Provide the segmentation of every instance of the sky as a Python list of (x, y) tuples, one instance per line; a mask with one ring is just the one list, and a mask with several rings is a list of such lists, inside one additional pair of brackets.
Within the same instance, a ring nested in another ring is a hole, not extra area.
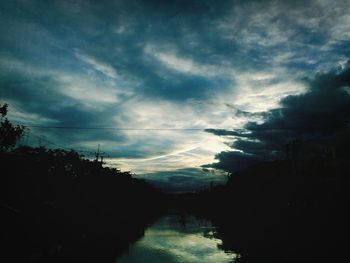
[(85, 0), (2, 0), (0, 6), (0, 102), (9, 104), (9, 119), (15, 123), (28, 125), (27, 141), (36, 146), (42, 144), (48, 147), (65, 147), (87, 152), (95, 152), (99, 143), (107, 165), (130, 171), (138, 177), (147, 179), (171, 191), (185, 191), (223, 182), (227, 174), (253, 161), (278, 157), (281, 153), (280, 147), (290, 139), (301, 135), (316, 138), (337, 134), (347, 129), (350, 117), (349, 63), (350, 49), (350, 1), (343, 0), (277, 1), (142, 0), (89, 1)]

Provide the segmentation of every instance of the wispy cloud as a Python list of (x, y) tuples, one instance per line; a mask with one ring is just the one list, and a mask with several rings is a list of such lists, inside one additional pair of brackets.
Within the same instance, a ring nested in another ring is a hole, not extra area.
[(181, 73), (195, 75), (204, 76), (208, 77), (218, 75), (218, 68), (211, 65), (206, 65), (195, 62), (192, 58), (188, 57), (189, 58), (182, 57), (173, 51), (159, 51), (159, 47), (147, 45), (144, 50), (145, 54), (150, 56), (162, 64), (169, 69), (174, 70)]
[(75, 53), (76, 57), (89, 65), (94, 69), (111, 78), (115, 79), (119, 76), (118, 75), (116, 71), (112, 66), (107, 64), (107, 63), (99, 61), (92, 57), (83, 54), (78, 51), (75, 51)]

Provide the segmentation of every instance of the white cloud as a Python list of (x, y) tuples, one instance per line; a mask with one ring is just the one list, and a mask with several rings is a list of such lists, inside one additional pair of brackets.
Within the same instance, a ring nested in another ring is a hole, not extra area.
[[(121, 167), (133, 170), (135, 172), (148, 172), (189, 167), (198, 167), (204, 164), (213, 162), (215, 154), (223, 150), (229, 149), (224, 139), (205, 132), (204, 129), (211, 127), (220, 127), (224, 128), (223, 125), (227, 125), (225, 128), (233, 126), (234, 122), (232, 119), (231, 110), (224, 112), (219, 112), (214, 110), (217, 106), (209, 104), (197, 104), (185, 103), (180, 105), (172, 102), (155, 100), (143, 100), (139, 98), (134, 98), (123, 105), (120, 115), (115, 117), (115, 126), (124, 128), (126, 119), (128, 128), (156, 129), (158, 128), (171, 130), (146, 130), (126, 131), (125, 135), (128, 139), (122, 147), (136, 148), (139, 150), (143, 150), (146, 157), (131, 158), (121, 158), (113, 160), (114, 163), (118, 163)], [(200, 130), (180, 130), (183, 129), (191, 129), (194, 128)]]
[[(232, 76), (235, 86), (223, 93), (217, 94), (210, 99), (203, 101), (192, 99), (181, 103), (155, 99), (147, 99), (139, 97), (134, 97), (124, 104), (121, 110), (121, 114), (117, 115), (114, 120), (117, 127), (121, 127), (127, 123), (127, 128), (160, 129), (184, 129), (189, 128), (204, 129), (208, 128), (225, 129), (236, 129), (241, 128), (249, 121), (259, 121), (257, 117), (235, 116), (236, 110), (230, 106), (232, 105), (237, 109), (253, 112), (260, 112), (279, 107), (279, 100), (286, 96), (303, 92), (306, 88), (302, 84), (291, 80), (291, 77), (282, 70), (270, 69), (271, 70), (243, 72), (235, 71), (235, 75)], [(131, 170), (137, 173), (151, 173), (157, 171), (166, 171), (189, 167), (198, 167), (202, 165), (215, 162), (214, 157), (216, 153), (230, 149), (228, 145), (231, 138), (223, 138), (202, 131), (164, 130), (159, 130), (143, 131), (127, 131), (125, 135), (128, 139), (122, 146), (128, 148), (136, 148), (144, 152), (145, 157), (140, 156), (110, 159), (110, 163), (124, 169)]]
[[(223, 40), (234, 42), (238, 46), (241, 53), (249, 57), (250, 53), (261, 50), (264, 52), (263, 59), (268, 60), (272, 67), (284, 67), (284, 63), (291, 63), (311, 66), (309, 71), (328, 70), (336, 65), (342, 56), (333, 49), (338, 49), (337, 45), (350, 39), (350, 6), (348, 0), (313, 0), (301, 5), (294, 4), (293, 2), (282, 1), (250, 2), (234, 5), (228, 15), (221, 17), (216, 21), (216, 27), (220, 34)], [(307, 74), (308, 69), (304, 67), (299, 70)], [(255, 57), (250, 57), (251, 61), (260, 60)], [(290, 70), (299, 71), (295, 68)]]
[(107, 63), (100, 61), (93, 57), (82, 53), (78, 51), (75, 51), (75, 54), (77, 58), (91, 66), (96, 70), (109, 77), (114, 79), (118, 78), (118, 76), (117, 72), (112, 66), (107, 64)]
[[(175, 50), (171, 51), (168, 50), (168, 46), (160, 48), (149, 44), (144, 47), (144, 53), (154, 59), (161, 63), (168, 68), (179, 72), (192, 75), (196, 75), (208, 77), (218, 75), (220, 68), (213, 65), (207, 65), (198, 63), (190, 57), (183, 57), (177, 54)], [(161, 51), (166, 50), (168, 51)]]
[(52, 125), (57, 123), (57, 120), (45, 117), (41, 114), (37, 113), (26, 112), (21, 106), (19, 103), (13, 100), (9, 99), (5, 100), (7, 101), (2, 102), (2, 100), (0, 100), (0, 104), (5, 103), (9, 104), (8, 118), (12, 121), (16, 123), (30, 125)]
[[(299, 92), (300, 86), (294, 85), (283, 71), (271, 70), (246, 72), (227, 68), (222, 70), (227, 74), (232, 74), (232, 88), (220, 93), (215, 94), (212, 98), (205, 100), (190, 99), (180, 103), (159, 99), (136, 96), (131, 93), (125, 98), (126, 92), (130, 92), (127, 88), (119, 88), (116, 81), (109, 82), (94, 78), (93, 76), (52, 70), (47, 72), (19, 63), (12, 62), (12, 67), (18, 70), (25, 69), (31, 70), (27, 74), (42, 75), (48, 74), (56, 79), (60, 85), (60, 92), (78, 101), (89, 108), (100, 110), (111, 104), (118, 103), (118, 110), (108, 126), (119, 128), (164, 129), (180, 129), (178, 130), (131, 130), (107, 131), (123, 135), (123, 141), (104, 140), (104, 138), (98, 138), (92, 141), (83, 141), (77, 142), (77, 146), (94, 149), (98, 143), (108, 153), (118, 153), (121, 158), (112, 158), (107, 161), (111, 165), (116, 165), (122, 169), (144, 174), (159, 171), (166, 171), (199, 166), (215, 162), (214, 156), (219, 152), (231, 149), (227, 146), (230, 138), (223, 138), (198, 130), (191, 131), (181, 130), (189, 128), (202, 129), (210, 128), (225, 129), (241, 128), (250, 119), (243, 116), (235, 116), (235, 110), (227, 106), (227, 104), (233, 105), (239, 109), (253, 112), (266, 110), (278, 106), (278, 100), (283, 96)], [(191, 71), (193, 63), (187, 61), (189, 71)], [(119, 103), (119, 95), (124, 95), (123, 103)], [(175, 59), (175, 63), (181, 63)], [(276, 79), (280, 81), (276, 84)]]
[[(140, 158), (112, 158), (108, 160), (108, 164), (112, 164), (125, 170), (130, 170), (138, 174), (142, 174), (151, 173), (159, 171), (169, 171), (191, 167), (199, 167), (206, 164), (215, 162), (214, 155), (220, 151), (229, 150), (229, 147), (224, 143), (226, 139), (221, 138), (207, 133), (198, 131), (190, 134), (180, 131), (175, 132), (158, 133), (154, 136), (147, 137), (146, 131), (144, 134), (145, 140), (157, 140), (159, 143), (158, 147), (162, 147), (162, 142), (164, 142), (165, 152), (158, 155), (151, 155), (157, 150), (153, 147), (148, 149), (149, 153), (152, 157)], [(168, 136), (173, 136), (174, 139), (169, 145)]]
[(84, 105), (91, 108), (100, 108), (112, 103), (117, 103), (119, 100), (119, 95), (132, 96), (132, 91), (123, 88), (117, 85), (120, 83), (116, 80), (112, 81), (97, 79), (93, 76), (88, 75), (78, 71), (70, 72), (57, 69), (46, 69), (42, 67), (34, 65), (32, 63), (16, 59), (5, 54), (1, 54), (0, 57), (2, 72), (2, 74), (16, 73), (17, 74), (24, 75), (31, 79), (48, 77), (56, 81), (56, 87), (48, 87), (48, 89), (54, 88), (59, 92), (80, 102)]
[(89, 79), (84, 78), (80, 76), (64, 75), (63, 74), (60, 76), (56, 76), (61, 82), (61, 92), (66, 95), (79, 101), (86, 106), (95, 107), (101, 106), (101, 104), (105, 104), (114, 103), (118, 102), (118, 91), (116, 87), (110, 86), (102, 86), (97, 82), (93, 82)]
[(260, 112), (279, 107), (279, 101), (286, 96), (299, 94), (305, 91), (305, 85), (295, 80), (284, 72), (282, 71), (272, 71), (270, 72), (242, 73), (237, 75), (236, 78), (237, 84), (240, 90), (233, 104), (239, 109), (250, 112)]

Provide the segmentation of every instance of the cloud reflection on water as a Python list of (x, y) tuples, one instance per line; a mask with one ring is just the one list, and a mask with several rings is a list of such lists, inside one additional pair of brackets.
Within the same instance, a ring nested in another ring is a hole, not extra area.
[(166, 262), (170, 263), (191, 262), (206, 262), (208, 263), (212, 262), (219, 263), (234, 262), (238, 255), (234, 253), (227, 253), (219, 249), (219, 245), (223, 242), (221, 240), (214, 237), (215, 228), (207, 221), (188, 216), (184, 216), (173, 214), (169, 214), (163, 217), (152, 226), (145, 231), (144, 237), (131, 246), (128, 252), (127, 252), (117, 259), (116, 263)]

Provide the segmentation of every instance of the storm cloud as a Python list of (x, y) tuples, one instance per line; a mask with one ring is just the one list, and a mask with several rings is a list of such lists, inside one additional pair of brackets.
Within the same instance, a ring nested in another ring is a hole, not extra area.
[(260, 160), (270, 160), (283, 157), (286, 144), (294, 140), (299, 139), (323, 143), (334, 140), (339, 136), (348, 136), (350, 128), (350, 64), (349, 62), (341, 69), (336, 69), (327, 73), (318, 74), (313, 78), (304, 80), (308, 87), (305, 93), (297, 95), (290, 95), (280, 101), (280, 108), (263, 113), (266, 119), (261, 125), (254, 122), (249, 122), (244, 127), (244, 131), (214, 130), (206, 130), (209, 132), (221, 136), (235, 136), (236, 139), (231, 146), (237, 151), (229, 152), (221, 152), (215, 157), (220, 161), (209, 166), (231, 171), (241, 169)]

